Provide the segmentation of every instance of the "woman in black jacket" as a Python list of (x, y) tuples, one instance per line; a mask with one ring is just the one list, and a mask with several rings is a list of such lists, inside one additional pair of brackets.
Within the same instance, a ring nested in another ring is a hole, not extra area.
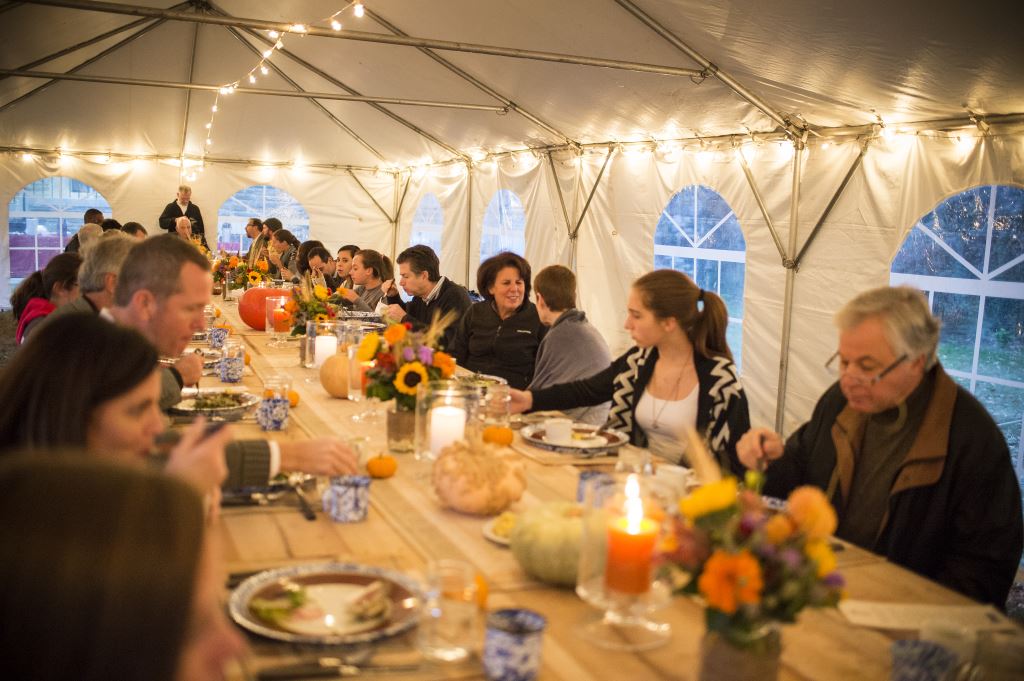
[(513, 252), (502, 252), (484, 261), (478, 269), (477, 286), (485, 300), (471, 306), (462, 317), (450, 348), (451, 353), (459, 365), (476, 372), (499, 376), (506, 379), (512, 388), (524, 389), (532, 379), (537, 351), (544, 331), (534, 304), (529, 301), (531, 270), (529, 262)]
[(647, 447), (662, 458), (685, 463), (686, 446), (680, 437), (686, 428), (694, 428), (705, 440), (724, 471), (744, 472), (735, 455), (736, 441), (750, 428), (748, 404), (726, 342), (727, 308), (718, 294), (700, 289), (685, 274), (672, 270), (657, 270), (639, 278), (631, 288), (625, 325), (636, 345), (614, 361), (609, 368), (589, 378), (533, 391), (512, 391), (512, 412), (571, 408), (613, 401), (606, 426), (628, 432), (634, 445)]

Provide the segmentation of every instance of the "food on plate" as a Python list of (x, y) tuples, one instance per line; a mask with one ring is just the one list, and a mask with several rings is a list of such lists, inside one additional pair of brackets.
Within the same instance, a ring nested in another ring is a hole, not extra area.
[(394, 457), (382, 453), (369, 459), (366, 464), (367, 471), (371, 477), (380, 479), (392, 477), (396, 473), (398, 465), (397, 461)]
[(506, 448), (474, 439), (473, 441), (459, 440), (444, 448), (434, 465), (432, 475), (434, 488), (443, 504), (457, 511), (478, 515), (495, 515), (502, 512), (521, 497), (526, 485), (525, 467), (518, 456)]
[(284, 585), (284, 593), (280, 596), (271, 599), (253, 598), (250, 602), (250, 609), (260, 618), (272, 624), (279, 625), (309, 601), (305, 588), (293, 582), (288, 582)]
[(497, 517), (491, 526), (491, 531), (495, 536), (506, 539), (509, 538), (517, 522), (517, 514), (507, 510)]
[(583, 523), (581, 507), (573, 502), (550, 502), (532, 508), (520, 514), (510, 535), (510, 549), (524, 571), (533, 578), (546, 583), (562, 586), (574, 586), (576, 582)]
[(390, 594), (391, 584), (383, 581), (377, 580), (368, 585), (353, 597), (348, 606), (348, 611), (356, 620), (374, 620), (388, 615), (391, 605)]
[(199, 393), (193, 399), (194, 407), (199, 410), (228, 409), (242, 406), (247, 401), (247, 396), (242, 393), (220, 392), (211, 392), (209, 393)]

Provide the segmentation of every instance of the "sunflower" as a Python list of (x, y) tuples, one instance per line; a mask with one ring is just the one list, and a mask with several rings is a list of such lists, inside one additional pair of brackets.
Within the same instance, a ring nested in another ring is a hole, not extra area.
[(415, 361), (404, 364), (399, 370), (393, 382), (397, 390), (401, 393), (407, 395), (415, 395), (417, 385), (429, 379), (426, 368), (419, 361)]
[(361, 362), (367, 362), (373, 360), (378, 351), (380, 343), (380, 336), (375, 332), (371, 332), (364, 337), (359, 346), (357, 352), (357, 359)]
[(248, 280), (251, 285), (259, 284), (262, 279), (261, 275), (255, 271), (251, 271), (248, 276)]
[(329, 321), (330, 317), (326, 314), (321, 313), (317, 314), (313, 318), (315, 322), (320, 323)]
[(313, 293), (315, 298), (322, 301), (327, 299), (329, 297), (330, 293), (329, 289), (325, 286), (318, 284), (313, 288)]

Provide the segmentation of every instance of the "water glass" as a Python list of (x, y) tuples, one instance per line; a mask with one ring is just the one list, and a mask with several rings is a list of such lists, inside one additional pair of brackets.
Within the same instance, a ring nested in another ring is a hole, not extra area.
[(481, 409), (479, 415), (485, 426), (491, 425), (495, 426), (508, 427), (510, 423), (511, 411), (510, 413), (511, 401), (510, 387), (506, 384), (496, 384), (487, 386), (483, 390)]
[(244, 369), (244, 359), (245, 353), (243, 345), (239, 340), (230, 339), (224, 342), (221, 359), (219, 363), (219, 377), (222, 382), (231, 383), (236, 383), (241, 381)]
[(477, 608), (475, 573), (473, 566), (463, 561), (446, 559), (431, 562), (427, 567), (425, 596), (426, 606), (418, 631), (418, 642), (421, 652), (427, 659), (442, 662), (455, 662), (463, 660), (469, 656), (477, 644)]
[(335, 522), (351, 523), (364, 521), (368, 515), (370, 478), (366, 476), (340, 476), (331, 478), (329, 487), (325, 491), (322, 498), (323, 510)]
[(290, 404), (289, 396), (290, 382), (288, 377), (277, 375), (268, 377), (264, 384), (264, 392), (256, 413), (256, 419), (262, 430), (282, 430), (287, 427)]
[(487, 630), (484, 648), (483, 660), (486, 676), (491, 681), (532, 681), (539, 671), (543, 633), (546, 626), (546, 618), (539, 613), (528, 609), (504, 609), (493, 612), (487, 619)]

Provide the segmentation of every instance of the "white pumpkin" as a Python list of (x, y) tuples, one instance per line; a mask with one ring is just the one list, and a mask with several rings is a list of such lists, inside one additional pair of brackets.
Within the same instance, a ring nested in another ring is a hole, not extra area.
[(524, 571), (533, 578), (546, 583), (563, 586), (575, 586), (576, 582), (583, 525), (581, 507), (576, 503), (559, 501), (545, 503), (520, 514), (510, 536), (510, 549)]
[(463, 439), (444, 448), (434, 464), (432, 474), (433, 484), (439, 498), (444, 505), (460, 512), (478, 515), (498, 515), (521, 497), (526, 485), (525, 467), (519, 457), (508, 449), (493, 444), (476, 441), (471, 444)]

